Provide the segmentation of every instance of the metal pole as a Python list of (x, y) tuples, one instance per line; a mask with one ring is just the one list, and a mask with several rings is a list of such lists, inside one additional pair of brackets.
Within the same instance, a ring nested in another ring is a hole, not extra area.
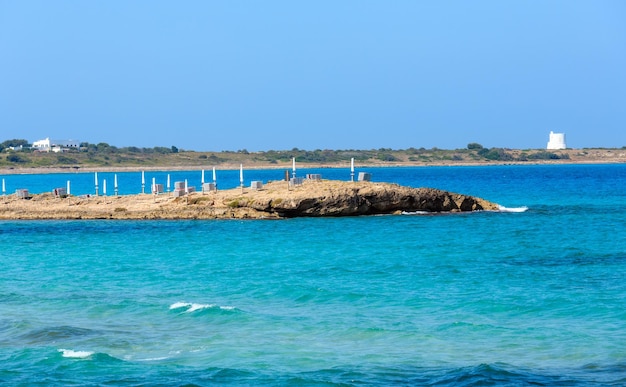
[(241, 163), (240, 165), (240, 183), (242, 194), (244, 191), (244, 186), (243, 171), (243, 167)]
[(351, 181), (354, 182), (354, 158), (351, 158)]

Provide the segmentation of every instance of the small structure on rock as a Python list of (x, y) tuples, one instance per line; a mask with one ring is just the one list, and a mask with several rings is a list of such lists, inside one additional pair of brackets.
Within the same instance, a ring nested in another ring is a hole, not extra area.
[(16, 192), (16, 196), (20, 199), (29, 199), (32, 197), (29, 192), (28, 189), (17, 189)]
[(358, 177), (358, 181), (371, 181), (371, 173), (363, 172), (359, 172)]

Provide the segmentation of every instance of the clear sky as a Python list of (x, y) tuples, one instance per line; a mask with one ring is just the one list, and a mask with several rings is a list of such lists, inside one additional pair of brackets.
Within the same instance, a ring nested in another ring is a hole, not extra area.
[(566, 133), (568, 147), (626, 147), (626, 1), (578, 0), (458, 1), (379, 0), (253, 1), (176, 1), (136, 0), (132, 1), (0, 0), (0, 141), (17, 137), (33, 141), (47, 137), (113, 145), (147, 147), (162, 146), (201, 151), (246, 150), (422, 148), (459, 149), (474, 141), (488, 147), (545, 148), (550, 130)]

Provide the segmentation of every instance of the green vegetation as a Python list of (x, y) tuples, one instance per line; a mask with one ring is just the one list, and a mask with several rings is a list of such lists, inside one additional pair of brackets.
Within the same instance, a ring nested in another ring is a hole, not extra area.
[(0, 151), (7, 149), (9, 149), (12, 147), (26, 147), (30, 144), (25, 140), (17, 139), (13, 139), (11, 140), (7, 140), (1, 143), (0, 144)]
[(560, 155), (552, 152), (544, 151), (539, 151), (534, 153), (527, 156), (528, 161), (529, 160), (551, 160), (566, 159), (570, 159), (570, 156), (568, 154)]
[(9, 154), (6, 158), (8, 162), (13, 163), (19, 164), (20, 163), (25, 163), (29, 161), (27, 158), (21, 155), (17, 154)]
[[(132, 146), (119, 148), (105, 143), (81, 143), (79, 149), (74, 149), (61, 153), (34, 151), (26, 140), (12, 139), (0, 143), (0, 167), (17, 168), (53, 167), (60, 168), (109, 168), (123, 167), (140, 168), (212, 166), (245, 164), (249, 166), (254, 165), (289, 165), (294, 156), (299, 163), (338, 165), (349, 165), (351, 159), (362, 165), (393, 165), (405, 163), (431, 164), (436, 163), (449, 163), (454, 164), (484, 162), (531, 162), (541, 160), (551, 160), (570, 159), (570, 152), (565, 151), (557, 153), (544, 150), (527, 150), (521, 151), (502, 148), (486, 148), (477, 143), (469, 143), (465, 149), (445, 150), (434, 148), (429, 149), (412, 147), (402, 150), (383, 148), (368, 150), (331, 150), (327, 149), (303, 150), (296, 148), (289, 150), (273, 150), (254, 152), (243, 149), (236, 151), (206, 152), (184, 151), (175, 146), (167, 147), (141, 148)], [(573, 153), (577, 157), (585, 157), (579, 153)]]
[(477, 153), (479, 155), (483, 157), (487, 160), (498, 161), (513, 161), (514, 157), (504, 149), (500, 148), (493, 148), (489, 149), (485, 148), (480, 148)]

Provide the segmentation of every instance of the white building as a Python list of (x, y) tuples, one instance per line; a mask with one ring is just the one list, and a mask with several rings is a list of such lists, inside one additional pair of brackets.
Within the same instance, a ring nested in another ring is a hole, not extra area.
[(50, 139), (46, 137), (46, 139), (33, 142), (32, 147), (37, 150), (42, 151), (50, 151), (51, 145)]
[(69, 149), (79, 149), (80, 144), (79, 141), (73, 140), (50, 140), (50, 138), (46, 138), (46, 139), (33, 142), (33, 149), (43, 152), (51, 152), (49, 151), (57, 152), (61, 152), (65, 151)]
[(555, 133), (551, 131), (550, 130), (549, 141), (547, 144), (547, 149), (550, 150), (566, 149), (565, 137), (565, 133)]

